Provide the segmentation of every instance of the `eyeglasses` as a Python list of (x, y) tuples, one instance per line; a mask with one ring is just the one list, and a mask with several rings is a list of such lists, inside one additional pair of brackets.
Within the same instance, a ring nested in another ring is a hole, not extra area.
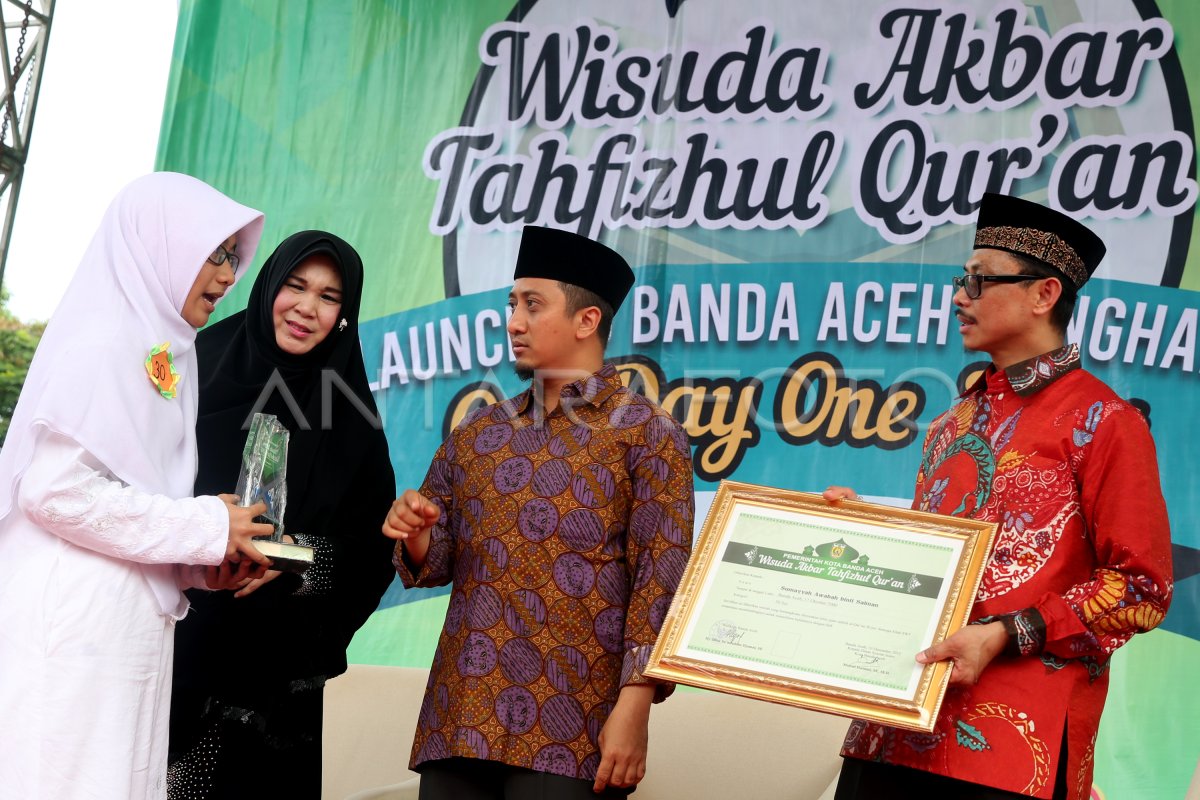
[(1045, 276), (1032, 275), (1023, 273), (1014, 275), (993, 275), (967, 274), (956, 276), (951, 280), (956, 289), (963, 289), (969, 299), (977, 299), (981, 296), (984, 282), (1007, 283), (1016, 283), (1040, 280)]
[(233, 274), (236, 276), (240, 263), (240, 258), (234, 253), (226, 249), (223, 244), (219, 244), (207, 260), (211, 263), (220, 266), (228, 261)]

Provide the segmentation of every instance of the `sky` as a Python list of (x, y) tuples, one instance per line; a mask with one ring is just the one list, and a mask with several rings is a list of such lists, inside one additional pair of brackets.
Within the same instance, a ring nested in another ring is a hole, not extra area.
[(153, 170), (178, 10), (177, 0), (123, 0), (119, 3), (76, 0), (56, 3), (27, 160), (3, 279), (10, 293), (9, 309), (24, 322), (49, 319), (112, 197), (130, 180)]

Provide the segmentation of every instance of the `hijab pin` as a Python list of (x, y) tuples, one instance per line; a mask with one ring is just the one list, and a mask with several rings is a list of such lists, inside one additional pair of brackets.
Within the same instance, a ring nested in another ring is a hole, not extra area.
[(180, 376), (173, 363), (173, 357), (169, 349), (169, 342), (165, 342), (160, 345), (153, 347), (145, 361), (145, 367), (150, 380), (165, 399), (174, 399), (177, 395), (177, 388), (180, 381)]
[(342, 318), (339, 324), (338, 323), (338, 328), (339, 332), (344, 331), (348, 326), (348, 322), (346, 318)]

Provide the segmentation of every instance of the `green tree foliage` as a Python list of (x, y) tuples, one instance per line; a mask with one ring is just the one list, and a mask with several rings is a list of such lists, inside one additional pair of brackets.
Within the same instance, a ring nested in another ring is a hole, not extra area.
[(45, 327), (45, 322), (25, 323), (15, 317), (7, 308), (7, 291), (0, 291), (0, 446), (2, 446), (8, 431), (9, 422), (16, 405), (34, 353)]

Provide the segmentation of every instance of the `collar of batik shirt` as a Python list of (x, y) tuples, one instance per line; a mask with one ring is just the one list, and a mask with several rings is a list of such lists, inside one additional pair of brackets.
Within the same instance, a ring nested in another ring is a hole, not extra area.
[[(1031, 396), (1065, 375), (1081, 367), (1080, 352), (1077, 344), (1069, 344), (1065, 346), (1012, 365), (1003, 370), (1003, 374), (1015, 393), (1023, 397)], [(964, 392), (964, 396), (985, 390), (987, 386), (999, 372), (994, 365), (990, 365), (979, 378)]]
[[(605, 363), (597, 372), (566, 385), (561, 390), (560, 397), (580, 398), (589, 404), (598, 408), (623, 386), (619, 373), (611, 363)], [(514, 415), (524, 414), (529, 410), (533, 396), (532, 386), (510, 400)]]

